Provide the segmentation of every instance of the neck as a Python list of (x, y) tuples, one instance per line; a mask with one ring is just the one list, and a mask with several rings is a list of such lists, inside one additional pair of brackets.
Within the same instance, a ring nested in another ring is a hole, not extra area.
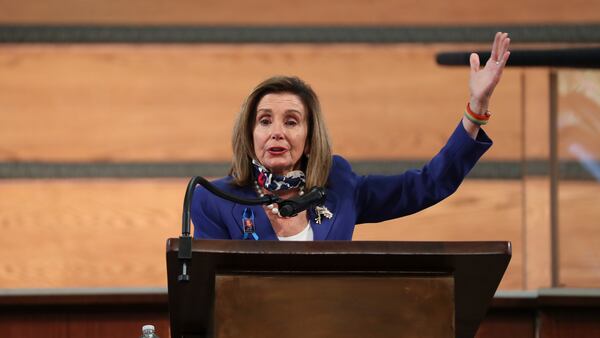
[[(295, 188), (297, 189), (282, 190), (275, 192), (279, 197), (283, 199), (287, 199), (298, 196), (299, 194), (300, 189), (299, 189)], [(261, 189), (264, 194), (270, 194), (273, 193), (263, 188)]]

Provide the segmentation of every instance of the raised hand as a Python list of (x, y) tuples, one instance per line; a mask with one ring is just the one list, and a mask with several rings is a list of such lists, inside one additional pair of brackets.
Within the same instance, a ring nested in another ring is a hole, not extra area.
[(510, 40), (507, 33), (497, 32), (492, 46), (491, 55), (483, 68), (480, 67), (480, 61), (479, 56), (475, 53), (470, 54), (470, 66), (471, 70), (469, 83), (470, 93), (470, 107), (473, 112), (477, 114), (485, 114), (488, 110), (488, 105), (493, 91), (500, 80), (504, 68), (510, 54), (509, 48)]

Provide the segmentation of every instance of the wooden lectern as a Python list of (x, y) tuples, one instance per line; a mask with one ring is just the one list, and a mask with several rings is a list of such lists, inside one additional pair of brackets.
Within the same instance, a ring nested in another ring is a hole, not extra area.
[(509, 242), (359, 242), (337, 241), (297, 242), (197, 240), (192, 242), (192, 257), (187, 266), (190, 281), (178, 282), (183, 265), (178, 261), (179, 239), (169, 239), (167, 243), (167, 259), (169, 306), (172, 338), (191, 337), (224, 338), (316, 338), (355, 337), (366, 338), (401, 337), (470, 338), (474, 336), (510, 260), (512, 247)]

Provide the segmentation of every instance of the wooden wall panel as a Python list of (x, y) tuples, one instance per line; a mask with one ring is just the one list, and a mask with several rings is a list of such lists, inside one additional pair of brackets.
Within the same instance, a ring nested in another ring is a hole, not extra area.
[(461, 186), (457, 192), (439, 204), (414, 215), (377, 224), (370, 224), (358, 225), (354, 236), (355, 240), (384, 240), (415, 241), (442, 240), (458, 241), (503, 240), (512, 241), (513, 249), (513, 255), (507, 272), (501, 284), (501, 289), (523, 289), (522, 263), (523, 259), (522, 219), (522, 191), (519, 181), (466, 180)]
[[(600, 204), (600, 184), (596, 181), (561, 181), (558, 186), (558, 224), (559, 284), (571, 287), (597, 287), (600, 283), (600, 212), (598, 208)], [(558, 155), (560, 159), (573, 159), (581, 163), (592, 176), (597, 174), (597, 164), (600, 159), (600, 99), (598, 93), (600, 82), (600, 72), (592, 70), (585, 71), (577, 70), (564, 70), (557, 73), (559, 86), (558, 91)], [(586, 237), (573, 236), (573, 234), (586, 234)]]
[[(153, 180), (87, 180), (62, 180), (0, 181), (0, 224), (2, 235), (0, 239), (0, 288), (166, 286), (165, 251), (166, 238), (180, 235), (181, 207), (186, 184), (184, 180), (157, 179)], [(502, 286), (506, 289), (522, 289), (521, 263), (522, 257), (522, 244), (520, 236), (520, 195), (519, 182), (467, 180), (457, 193), (442, 203), (419, 214), (384, 223), (358, 225), (354, 240), (513, 240), (513, 258)]]
[(1, 313), (0, 320), (0, 328), (3, 337), (12, 338), (33, 338), (41, 336), (52, 338), (58, 338), (69, 337), (69, 332), (67, 316), (65, 313), (49, 312), (43, 313), (43, 317), (30, 313), (21, 313), (14, 311), (18, 313)]
[(552, 287), (552, 273), (553, 269), (552, 258), (553, 247), (550, 224), (550, 181), (548, 177), (528, 177), (523, 180), (524, 193), (523, 222), (524, 251), (523, 274), (525, 278), (524, 283), (524, 289), (533, 290)]
[(141, 336), (141, 327), (146, 324), (153, 324), (156, 328), (156, 333), (165, 338), (169, 338), (169, 320), (167, 311), (150, 311), (121, 304), (110, 308), (98, 306), (90, 309), (70, 308), (66, 310), (60, 306), (46, 306), (43, 310), (26, 308), (27, 311), (7, 311), (7, 313), (0, 313), (0, 328), (3, 338), (34, 338), (38, 337), (53, 338), (69, 338), (73, 337), (100, 338), (108, 337), (117, 338), (128, 338)]
[(566, 337), (595, 338), (600, 336), (600, 310), (596, 308), (590, 308), (580, 307), (567, 309), (553, 308), (542, 311), (539, 317), (539, 338), (559, 338)]
[[(468, 98), (467, 84), (469, 72), (468, 67), (442, 67), (435, 64), (435, 52), (455, 50), (457, 46), (437, 45), (299, 45), (0, 45), (0, 105), (2, 109), (0, 128), (0, 161), (177, 161), (182, 160), (227, 161), (231, 158), (230, 137), (234, 117), (244, 99), (256, 84), (274, 74), (296, 74), (311, 84), (320, 96), (336, 152), (351, 158), (374, 159), (429, 158), (441, 147), (460, 119)], [(487, 130), (496, 143), (485, 159), (520, 159), (520, 107), (521, 69), (507, 69), (491, 103), (494, 116)]]
[[(180, 232), (181, 206), (187, 181), (178, 179), (118, 180), (106, 179), (62, 180), (0, 181), (0, 288), (165, 286), (165, 240), (170, 237), (177, 237)], [(522, 234), (522, 191), (520, 181), (471, 180), (464, 181), (458, 192), (436, 206), (411, 216), (383, 223), (357, 225), (354, 240), (509, 240), (513, 242), (513, 257), (501, 289), (524, 289), (523, 263), (525, 256)], [(565, 210), (573, 210), (568, 219), (561, 217), (561, 282), (569, 286), (597, 286), (600, 282), (598, 260), (599, 234), (595, 223), (600, 217), (597, 210), (599, 191), (597, 187), (569, 182), (561, 185), (561, 204)]]
[(181, 0), (175, 3), (165, 0), (133, 0), (124, 2), (115, 0), (99, 1), (90, 0), (27, 1), (23, 2), (6, 0), (1, 0), (0, 5), (0, 22), (8, 23), (99, 24), (247, 24), (258, 25), (289, 24), (293, 25), (310, 24), (338, 25), (347, 24), (393, 25), (462, 25), (508, 23), (539, 23), (566, 22), (570, 23), (597, 22), (600, 17), (600, 3), (578, 0), (568, 2), (557, 0), (548, 0), (541, 6), (537, 0), (498, 2), (478, 2), (471, 0), (459, 0), (450, 2), (436, 1), (417, 2), (408, 0), (348, 1), (325, 2), (314, 0), (299, 2), (280, 2), (273, 0), (258, 0), (250, 2), (241, 0), (207, 1)]
[(166, 286), (166, 267), (165, 248), (167, 237), (178, 237), (181, 231), (181, 207), (187, 183), (183, 180), (34, 180), (30, 181), (0, 181), (0, 224), (2, 236), (0, 236), (0, 288), (111, 287), (144, 286)]
[[(552, 259), (553, 245), (551, 237), (551, 210), (550, 179), (549, 175), (539, 176), (533, 176), (527, 171), (522, 182), (524, 191), (523, 204), (523, 212), (524, 262), (523, 266), (524, 276), (524, 289), (533, 290), (540, 288), (547, 288), (552, 286)], [(523, 116), (523, 136), (522, 141), (524, 161), (541, 160), (546, 160), (546, 167), (549, 168), (550, 148), (550, 100), (549, 71), (545, 69), (527, 69), (524, 73), (523, 84), (524, 94), (523, 103), (525, 112)]]
[(167, 295), (166, 289), (158, 290), (140, 289), (136, 288), (126, 289), (51, 289), (1, 290), (0, 301), (0, 330), (3, 338), (33, 338), (37, 337), (58, 338), (84, 337), (89, 338), (99, 338), (108, 337), (121, 338), (140, 337), (143, 324), (153, 324), (158, 334), (164, 337), (169, 337), (169, 323)]
[(524, 125), (522, 130), (524, 131), (522, 139), (523, 154), (527, 160), (544, 159), (549, 159), (550, 129), (550, 73), (548, 68), (524, 68), (522, 73), (523, 89), (523, 99), (524, 113), (521, 117)]
[(521, 311), (513, 309), (510, 311), (495, 311), (492, 307), (487, 313), (479, 328), (475, 337), (478, 338), (503, 338), (507, 337), (518, 338), (532, 338), (536, 337), (535, 332), (535, 315), (533, 311)]
[(558, 84), (558, 115), (557, 119), (558, 137), (558, 155), (560, 159), (575, 160), (580, 162), (600, 160), (600, 118), (600, 99), (599, 95), (600, 77), (600, 70), (561, 70), (557, 72)]
[(600, 287), (600, 184), (596, 182), (585, 182), (561, 181), (559, 185), (559, 208), (558, 213), (559, 241), (558, 245), (559, 255), (559, 286), (576, 287)]

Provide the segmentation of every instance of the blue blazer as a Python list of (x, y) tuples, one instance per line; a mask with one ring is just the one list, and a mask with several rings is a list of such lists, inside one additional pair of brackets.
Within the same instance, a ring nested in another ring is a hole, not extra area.
[[(415, 213), (437, 203), (452, 194), (485, 151), (491, 146), (492, 142), (484, 131), (480, 130), (477, 139), (473, 140), (459, 123), (449, 140), (437, 155), (420, 170), (410, 170), (398, 175), (369, 175), (363, 176), (355, 174), (346, 159), (335, 155), (326, 188), (327, 194), (325, 205), (333, 214), (331, 220), (323, 217), (320, 225), (316, 223), (314, 210), (309, 210), (310, 224), (314, 233), (314, 240), (351, 240), (356, 224), (379, 222)], [(262, 206), (249, 206), (233, 203), (213, 195), (199, 185), (195, 190), (191, 207), (191, 215), (194, 226), (194, 238), (211, 239), (243, 239), (243, 231), (242, 216), (245, 208), (251, 208), (255, 218), (255, 230), (259, 240), (278, 240), (269, 220)], [(250, 198), (257, 198), (254, 186), (239, 187), (232, 184), (232, 177), (228, 176), (213, 182), (218, 188), (241, 197)]]

